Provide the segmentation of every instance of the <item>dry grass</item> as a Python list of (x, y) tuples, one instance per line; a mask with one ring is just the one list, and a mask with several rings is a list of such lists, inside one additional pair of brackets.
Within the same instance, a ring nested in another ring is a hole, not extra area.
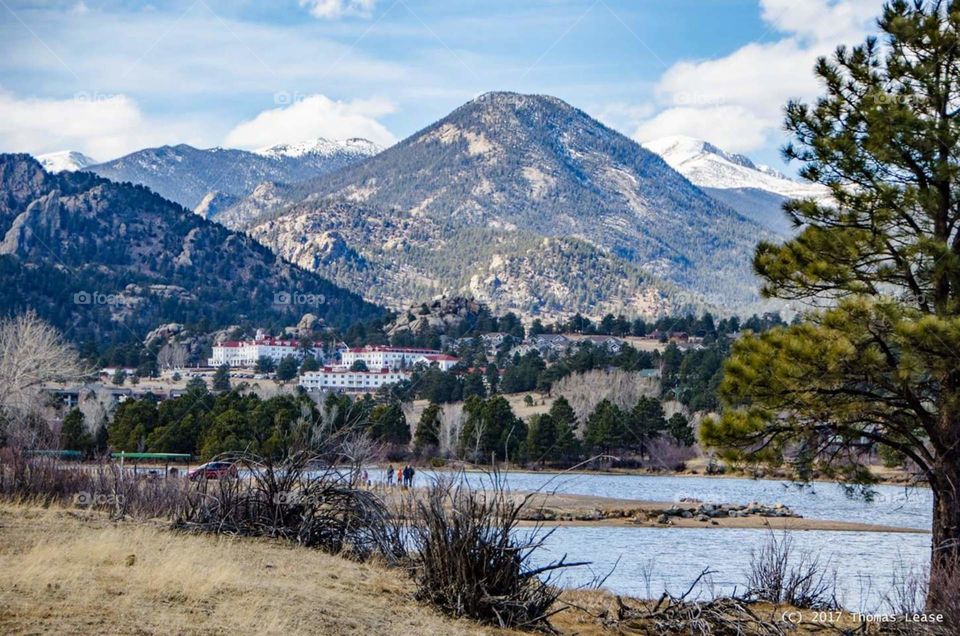
[[(516, 634), (464, 620), (454, 620), (414, 600), (413, 582), (401, 570), (364, 564), (275, 540), (176, 533), (165, 524), (145, 522), (111, 522), (103, 512), (0, 503), (0, 634), (378, 634), (410, 634), (414, 636), (469, 634)], [(657, 634), (656, 628), (644, 620), (611, 621), (622, 608), (613, 595), (601, 591), (565, 590), (557, 605), (570, 608), (550, 618), (558, 633), (601, 636), (626, 633)], [(784, 626), (790, 634), (837, 634), (858, 626), (847, 613), (828, 630), (807, 609), (802, 626)], [(751, 606), (758, 615), (776, 619), (784, 609), (765, 602)], [(652, 603), (625, 598), (630, 607), (652, 607)]]
[(0, 633), (154, 633), (375, 634), (379, 633), (440, 634), (493, 633), (471, 622), (448, 619), (413, 601), (413, 585), (403, 572), (350, 561), (316, 551), (272, 541), (180, 534), (159, 525), (109, 522), (101, 513), (0, 504)]

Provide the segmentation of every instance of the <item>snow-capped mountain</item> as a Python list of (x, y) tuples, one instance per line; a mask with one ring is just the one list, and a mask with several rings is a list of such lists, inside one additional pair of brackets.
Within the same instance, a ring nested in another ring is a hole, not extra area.
[(654, 154), (556, 97), (499, 92), (484, 94), (374, 157), (296, 185), (265, 190), (222, 214), (221, 223), (242, 229), (286, 258), (390, 306), (404, 307), (412, 300), (444, 293), (473, 295), (499, 310), (535, 315), (681, 312), (695, 305), (746, 306), (756, 301), (757, 282), (748, 261), (758, 240), (775, 236), (694, 186)]
[(245, 150), (222, 148), (199, 149), (185, 144), (144, 149), (105, 163), (92, 166), (89, 170), (115, 181), (125, 181), (145, 185), (166, 198), (213, 219), (233, 201), (248, 196), (263, 182), (292, 184), (353, 165), (378, 152), (379, 148), (370, 141), (354, 138), (343, 142), (318, 139), (301, 143), (274, 147), (253, 152)]
[(76, 151), (60, 151), (38, 155), (36, 157), (46, 171), (54, 173), (65, 171), (71, 172), (83, 169), (98, 163), (95, 159)]
[(783, 203), (788, 199), (811, 198), (826, 202), (830, 197), (829, 190), (821, 185), (796, 181), (771, 168), (756, 164), (746, 156), (727, 152), (703, 140), (681, 136), (670, 136), (647, 142), (643, 145), (663, 158), (668, 164), (710, 195), (744, 215), (779, 233), (789, 233), (792, 229), (790, 222), (782, 210)]
[(286, 157), (298, 158), (308, 155), (327, 157), (338, 155), (372, 156), (380, 152), (382, 148), (367, 139), (359, 138), (352, 138), (344, 140), (332, 140), (324, 138), (319, 138), (312, 140), (290, 144), (282, 144), (254, 150), (256, 154), (273, 158)]

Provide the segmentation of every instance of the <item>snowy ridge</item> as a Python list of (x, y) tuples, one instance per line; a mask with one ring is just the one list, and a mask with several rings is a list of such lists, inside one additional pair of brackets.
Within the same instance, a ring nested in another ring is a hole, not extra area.
[(75, 171), (80, 170), (99, 163), (92, 158), (77, 151), (66, 151), (61, 151), (37, 155), (36, 158), (46, 171), (53, 173), (65, 171)]
[(308, 155), (315, 155), (327, 157), (342, 154), (365, 156), (373, 156), (382, 150), (379, 146), (368, 140), (361, 138), (352, 138), (344, 140), (332, 140), (323, 138), (316, 139), (290, 144), (281, 144), (252, 151), (262, 156), (275, 158), (284, 157), (298, 158)]
[(643, 143), (645, 148), (659, 155), (672, 167), (696, 185), (703, 188), (730, 189), (754, 189), (766, 191), (787, 198), (811, 198), (822, 200), (829, 198), (829, 190), (821, 185), (797, 182), (766, 166), (757, 166), (747, 157), (726, 152), (705, 141), (683, 136), (670, 136)]

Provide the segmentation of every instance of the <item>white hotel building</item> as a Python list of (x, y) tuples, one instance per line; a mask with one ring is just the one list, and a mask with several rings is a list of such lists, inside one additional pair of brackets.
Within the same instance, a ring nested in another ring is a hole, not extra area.
[[(288, 356), (292, 356), (299, 360), (303, 357), (304, 352), (299, 341), (293, 340), (283, 340), (262, 337), (247, 341), (226, 341), (214, 346), (212, 357), (208, 359), (208, 365), (212, 367), (218, 367), (225, 364), (231, 367), (253, 367), (261, 357), (271, 358), (275, 363)], [(323, 350), (322, 343), (316, 342), (308, 353), (322, 360)]]
[(427, 356), (440, 356), (441, 352), (433, 349), (397, 347), (370, 345), (360, 348), (352, 348), (342, 353), (341, 362), (343, 366), (349, 367), (358, 361), (363, 361), (369, 369), (380, 369), (384, 368), (395, 369), (411, 367), (418, 362), (427, 361)]
[(352, 371), (347, 367), (326, 367), (319, 371), (303, 373), (298, 384), (308, 391), (373, 392), (383, 386), (410, 379), (411, 373), (406, 371), (383, 369), (379, 371)]
[[(340, 367), (324, 367), (321, 371), (303, 373), (299, 384), (308, 390), (323, 391), (374, 391), (380, 387), (411, 378), (412, 373), (409, 369), (418, 364), (430, 365), (435, 364), (443, 371), (447, 371), (457, 364), (458, 358), (430, 349), (392, 347), (367, 345), (367, 347), (350, 349), (342, 353)], [(369, 371), (352, 371), (351, 367), (358, 361), (363, 361)]]

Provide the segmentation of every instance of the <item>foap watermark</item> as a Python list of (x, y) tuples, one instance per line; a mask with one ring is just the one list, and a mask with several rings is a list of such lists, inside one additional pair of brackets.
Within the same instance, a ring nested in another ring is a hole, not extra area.
[(287, 106), (304, 101), (309, 96), (295, 91), (281, 91), (274, 92), (273, 97), (273, 101), (276, 106)]
[(867, 99), (878, 105), (890, 105), (894, 104), (908, 106), (921, 99), (920, 95), (908, 94), (899, 94), (883, 92), (875, 92), (868, 95)]
[(701, 107), (720, 106), (727, 105), (728, 101), (725, 97), (712, 93), (703, 93), (691, 91), (682, 91), (674, 94), (672, 101), (674, 106), (686, 106)]
[(95, 291), (81, 291), (73, 294), (73, 303), (77, 305), (116, 305), (121, 306), (130, 304), (130, 300), (121, 294), (106, 293)]
[(292, 306), (297, 305), (310, 306), (314, 307), (325, 304), (325, 296), (321, 294), (308, 293), (292, 291), (281, 291), (274, 293), (273, 300), (273, 305), (286, 306)]
[(73, 94), (73, 101), (79, 103), (97, 103), (117, 100), (123, 96), (121, 94), (105, 93), (97, 91), (79, 91)]
[(314, 495), (305, 493), (298, 491), (281, 491), (274, 494), (273, 499), (274, 504), (280, 506), (285, 506), (318, 505), (320, 500)]
[(728, 503), (727, 498), (723, 493), (706, 491), (694, 493), (682, 492), (675, 493), (671, 500), (674, 503), (700, 503), (715, 504)]
[(116, 493), (93, 493), (86, 491), (80, 491), (75, 494), (73, 498), (74, 504), (78, 506), (111, 506), (122, 505), (125, 500), (124, 495)]

